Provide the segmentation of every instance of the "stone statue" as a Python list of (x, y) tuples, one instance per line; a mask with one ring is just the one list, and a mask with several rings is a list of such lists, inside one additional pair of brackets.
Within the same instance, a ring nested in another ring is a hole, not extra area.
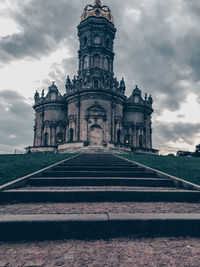
[(37, 102), (39, 101), (39, 92), (36, 90), (34, 97), (36, 103)]
[(66, 86), (65, 86), (67, 90), (71, 89), (71, 85), (72, 87), (71, 82), (69, 75), (68, 74), (66, 82)]
[(148, 102), (151, 106), (153, 104), (153, 100), (151, 94), (148, 99)]
[(44, 97), (44, 90), (46, 89), (43, 89), (42, 92), (41, 96), (42, 96), (43, 99)]

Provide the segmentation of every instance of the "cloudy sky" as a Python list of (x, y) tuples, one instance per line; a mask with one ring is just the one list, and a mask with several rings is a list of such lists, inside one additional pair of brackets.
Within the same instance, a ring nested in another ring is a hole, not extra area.
[[(153, 132), (153, 141), (154, 147), (160, 149), (162, 153), (176, 152), (181, 149), (193, 151), (195, 147), (200, 141), (200, 0), (103, 0), (103, 3), (109, 5), (113, 13), (117, 30), (117, 34), (115, 42), (115, 74), (119, 79), (124, 76), (127, 87), (127, 95), (131, 94), (133, 87), (138, 84), (143, 93), (152, 94), (154, 101)], [(76, 27), (80, 21), (80, 16), (86, 4), (93, 3), (93, 0), (0, 0), (0, 153), (13, 153), (15, 149), (21, 150), (33, 142), (34, 111), (32, 110), (33, 96), (36, 89), (40, 91), (48, 86), (55, 80), (61, 93), (65, 92), (64, 86), (66, 75), (72, 76), (77, 73), (77, 57), (78, 43)]]

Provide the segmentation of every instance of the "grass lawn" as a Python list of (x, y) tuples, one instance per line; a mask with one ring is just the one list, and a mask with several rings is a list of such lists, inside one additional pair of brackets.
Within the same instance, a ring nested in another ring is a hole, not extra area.
[(122, 156), (126, 158), (137, 162), (144, 165), (161, 171), (166, 173), (188, 181), (196, 184), (200, 185), (200, 158), (180, 157), (167, 156), (149, 155), (124, 155)]
[(14, 155), (0, 154), (0, 185), (1, 185), (16, 179), (32, 173), (48, 166), (68, 158), (74, 155), (75, 154), (30, 154)]

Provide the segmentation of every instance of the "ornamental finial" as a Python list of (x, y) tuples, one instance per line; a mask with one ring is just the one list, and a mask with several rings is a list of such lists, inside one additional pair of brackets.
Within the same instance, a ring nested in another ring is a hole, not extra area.
[(99, 7), (103, 6), (102, 5), (101, 1), (99, 0), (95, 0), (94, 5), (94, 6)]

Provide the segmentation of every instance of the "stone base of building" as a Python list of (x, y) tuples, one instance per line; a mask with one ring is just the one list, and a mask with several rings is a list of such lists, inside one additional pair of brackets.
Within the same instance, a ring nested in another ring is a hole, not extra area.
[(32, 147), (30, 146), (25, 148), (25, 152), (26, 154), (33, 153), (58, 153), (58, 151), (57, 146), (50, 146), (46, 147), (42, 146), (37, 146), (33, 147), (35, 146)]
[(153, 149), (139, 148), (135, 148), (128, 145), (123, 144), (119, 144), (109, 143), (105, 145), (99, 146), (93, 146), (89, 145), (84, 142), (75, 142), (73, 143), (64, 143), (57, 146), (39, 147), (29, 147), (25, 148), (25, 153), (58, 153), (62, 154), (67, 153), (124, 153), (153, 154), (157, 155), (159, 154), (159, 150)]

